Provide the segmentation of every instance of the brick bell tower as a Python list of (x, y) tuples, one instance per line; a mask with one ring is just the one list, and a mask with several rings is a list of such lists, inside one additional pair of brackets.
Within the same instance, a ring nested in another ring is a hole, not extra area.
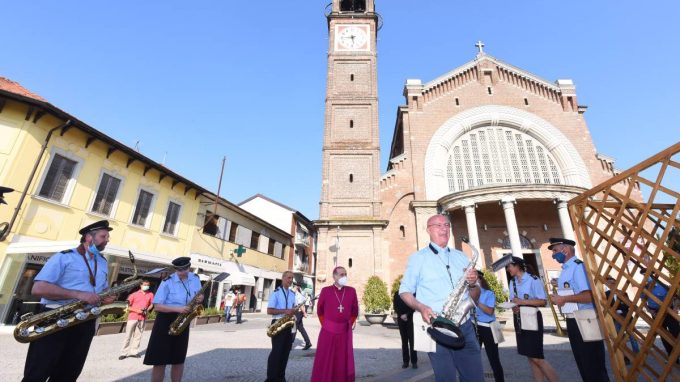
[(319, 220), (314, 223), (318, 231), (317, 254), (317, 280), (319, 287), (333, 284), (332, 271), (336, 265), (347, 268), (350, 286), (356, 287), (360, 297), (367, 278), (375, 274), (387, 281), (388, 266), (383, 251), (383, 230), (388, 221), (381, 220), (381, 205), (379, 188), (380, 170), (380, 157), (378, 115), (376, 44), (380, 17), (375, 11), (374, 0), (334, 0), (327, 10), (329, 40), (321, 194)]

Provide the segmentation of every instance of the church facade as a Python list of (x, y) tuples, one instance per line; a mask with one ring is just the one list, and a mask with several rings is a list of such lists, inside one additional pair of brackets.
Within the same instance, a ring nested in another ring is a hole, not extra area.
[[(586, 107), (579, 105), (574, 84), (571, 80), (548, 81), (486, 54), (480, 41), (476, 44), (478, 51), (472, 60), (429, 82), (413, 79), (407, 80), (404, 88), (405, 104), (398, 107), (386, 173), (376, 175), (374, 162), (378, 157), (376, 145), (378, 133), (375, 95), (375, 44), (363, 52), (338, 50), (337, 40), (343, 38), (342, 19), (352, 13), (352, 23), (365, 24), (369, 35), (366, 40), (374, 44), (377, 32), (373, 1), (368, 0), (362, 11), (342, 11), (337, 4), (328, 16), (330, 41), (322, 191), (317, 272), (321, 286), (333, 281), (329, 274), (335, 264), (347, 267), (354, 284), (360, 288), (369, 276), (376, 273), (388, 283), (404, 272), (409, 255), (429, 244), (425, 221), (435, 213), (449, 214), (452, 221), (451, 246), (471, 253), (471, 245), (480, 250), (479, 267), (484, 268), (508, 253), (524, 258), (540, 276), (549, 279), (557, 276), (561, 268), (551, 257), (546, 245), (551, 236), (575, 238), (567, 210), (567, 201), (614, 175), (613, 160), (597, 153), (584, 117)], [(340, 113), (334, 101), (338, 83), (351, 76), (355, 87), (369, 90), (375, 102), (346, 93), (341, 101), (352, 106)], [(356, 64), (365, 59), (362, 75), (339, 70), (338, 62)], [(334, 155), (364, 159), (363, 165), (338, 165)], [(367, 195), (365, 210), (353, 210), (340, 207), (359, 202), (358, 195)], [(364, 227), (362, 232), (373, 240), (358, 239), (352, 231), (358, 227)], [(499, 279), (507, 286), (505, 272), (498, 272)], [(345, 33), (354, 42), (354, 33)], [(360, 137), (371, 137), (359, 144)]]

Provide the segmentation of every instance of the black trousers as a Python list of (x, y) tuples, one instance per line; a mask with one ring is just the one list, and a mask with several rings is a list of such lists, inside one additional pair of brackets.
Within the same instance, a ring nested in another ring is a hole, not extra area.
[(50, 382), (73, 382), (77, 380), (82, 370), (87, 357), (92, 339), (95, 333), (95, 320), (91, 320), (54, 333), (30, 343), (26, 359), (23, 382), (44, 382), (49, 378)]
[[(293, 337), (291, 328), (288, 328), (271, 338), (272, 348), (268, 358), (267, 367), (267, 378), (265, 382), (285, 382), (285, 372), (294, 337)], [(276, 320), (272, 320), (273, 323)]]
[[(296, 323), (297, 331), (300, 332), (304, 340), (306, 345), (311, 345), (311, 342), (309, 337), (303, 324), (303, 319), (304, 317), (302, 312), (297, 312), (296, 315)], [(293, 337), (293, 341), (295, 340), (296, 334), (291, 337)]]
[(402, 320), (400, 315), (397, 320), (400, 335), (401, 339), (402, 353), (403, 363), (408, 364), (410, 360), (412, 365), (417, 365), (417, 353), (414, 349), (414, 337), (413, 318), (413, 314), (409, 314), (407, 321)]
[(588, 342), (583, 341), (575, 319), (573, 318), (566, 318), (567, 329), (572, 352), (575, 358), (580, 375), (584, 382), (608, 382), (609, 380), (605, 364), (605, 354), (604, 343), (602, 340), (598, 341)]
[(489, 362), (493, 371), (495, 382), (504, 382), (504, 372), (500, 361), (498, 347), (494, 340), (491, 328), (489, 327), (478, 325), (477, 330), (480, 347), (483, 345), (485, 349)]
[[(671, 335), (675, 338), (675, 341), (677, 341), (680, 330), (680, 324), (674, 317), (667, 313), (666, 314), (662, 323), (662, 327), (669, 331)], [(669, 357), (673, 350), (674, 344), (668, 342), (662, 337), (661, 337), (663, 345)]]

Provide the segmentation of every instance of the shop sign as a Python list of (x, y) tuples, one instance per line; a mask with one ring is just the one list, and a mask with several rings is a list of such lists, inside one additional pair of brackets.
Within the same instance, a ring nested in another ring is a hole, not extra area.
[(32, 264), (44, 264), (55, 254), (30, 254), (26, 255), (27, 263)]

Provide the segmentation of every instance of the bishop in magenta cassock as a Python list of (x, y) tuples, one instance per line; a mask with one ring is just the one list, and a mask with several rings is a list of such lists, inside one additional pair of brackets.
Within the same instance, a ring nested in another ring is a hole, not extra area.
[(322, 289), (317, 306), (317, 314), (321, 323), (321, 329), (318, 339), (317, 349), (311, 378), (311, 382), (355, 382), (355, 373), (352, 332), (358, 316), (358, 303), (356, 289), (346, 286), (347, 280), (347, 271), (342, 267), (336, 267), (333, 272), (334, 284)]

